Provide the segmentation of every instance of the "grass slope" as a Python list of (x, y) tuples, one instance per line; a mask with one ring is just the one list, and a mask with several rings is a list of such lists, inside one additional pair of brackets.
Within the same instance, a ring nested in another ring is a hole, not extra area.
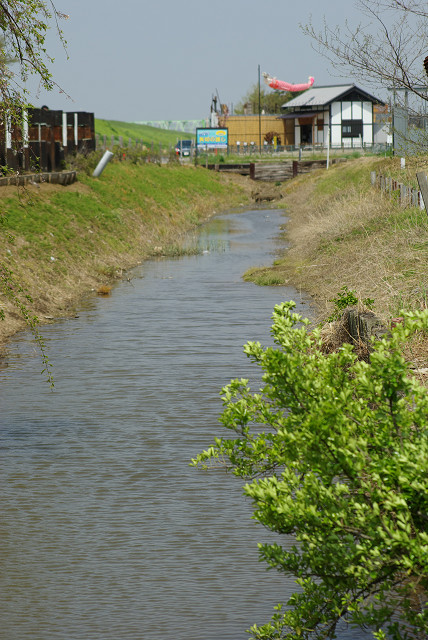
[(260, 284), (283, 284), (289, 282), (313, 295), (325, 315), (330, 315), (333, 306), (331, 301), (343, 286), (356, 291), (359, 299), (371, 298), (375, 300), (375, 311), (386, 318), (397, 315), (401, 308), (425, 308), (428, 304), (427, 266), (428, 262), (428, 214), (416, 207), (402, 208), (395, 199), (381, 194), (379, 190), (371, 187), (370, 172), (374, 170), (389, 175), (406, 184), (414, 184), (417, 169), (427, 171), (428, 163), (422, 159), (408, 159), (405, 171), (400, 170), (400, 158), (365, 157), (294, 179), (283, 189), (289, 217), (284, 238), (289, 247), (273, 266), (250, 269), (245, 278)]
[[(0, 209), (6, 215), (2, 220), (0, 239), (0, 277), (7, 269), (13, 273), (12, 291), (27, 305), (23, 294), (19, 289), (18, 283), (23, 284), (34, 301), (29, 310), (41, 318), (64, 314), (86, 293), (98, 288), (150, 256), (179, 254), (180, 238), (216, 211), (236, 206), (247, 201), (244, 190), (227, 177), (191, 166), (123, 163), (117, 162), (109, 165), (98, 180), (81, 173), (78, 182), (67, 187), (47, 184), (25, 188), (7, 187), (0, 188)], [(23, 325), (15, 307), (7, 302), (4, 295), (0, 295), (0, 309), (6, 310), (6, 321), (0, 322), (0, 338), (11, 334)]]
[(134, 123), (130, 123), (112, 120), (107, 120), (95, 119), (95, 132), (101, 136), (105, 135), (109, 138), (114, 135), (116, 139), (121, 135), (126, 143), (130, 137), (134, 142), (137, 140), (143, 141), (146, 146), (150, 146), (152, 142), (156, 145), (161, 144), (167, 146), (175, 145), (178, 139), (189, 139), (194, 137), (189, 134), (173, 131), (166, 130), (154, 127)]

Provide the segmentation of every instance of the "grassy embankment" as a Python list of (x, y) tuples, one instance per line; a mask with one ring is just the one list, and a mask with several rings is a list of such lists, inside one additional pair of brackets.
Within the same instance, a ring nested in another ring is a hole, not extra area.
[[(0, 188), (0, 210), (5, 217), (1, 226), (0, 249), (3, 265), (12, 271), (15, 283), (22, 283), (34, 301), (27, 306), (43, 322), (50, 318), (67, 314), (84, 294), (108, 284), (112, 279), (121, 277), (123, 271), (154, 255), (173, 255), (180, 252), (180, 236), (220, 209), (237, 206), (247, 201), (246, 191), (227, 177), (190, 166), (119, 163), (111, 163), (98, 180), (80, 172), (78, 182), (68, 187), (45, 184), (26, 188), (4, 187)], [(15, 306), (5, 302), (3, 294), (0, 299), (0, 307), (6, 310), (6, 319), (0, 323), (0, 340), (24, 326)], [(16, 285), (12, 290), (25, 302)]]
[(142, 141), (146, 146), (155, 145), (170, 146), (175, 145), (178, 139), (190, 139), (195, 137), (193, 135), (182, 132), (172, 131), (135, 123), (130, 123), (112, 120), (95, 119), (95, 132), (101, 136), (106, 135), (109, 141), (112, 135), (117, 139), (119, 136), (123, 136), (124, 143), (128, 143), (129, 138), (135, 142), (137, 140)]
[(401, 208), (395, 199), (381, 193), (370, 185), (370, 171), (375, 170), (392, 176), (403, 183), (416, 185), (416, 170), (428, 170), (428, 159), (407, 160), (406, 170), (401, 171), (399, 158), (366, 157), (354, 160), (295, 179), (283, 188), (288, 219), (283, 240), (290, 246), (272, 267), (253, 268), (244, 277), (259, 284), (281, 284), (289, 282), (314, 296), (323, 317), (330, 313), (333, 305), (330, 301), (344, 285), (356, 291), (359, 299), (372, 298), (375, 302), (374, 310), (386, 320), (397, 315), (401, 308), (421, 309), (428, 305), (428, 215), (418, 208)]

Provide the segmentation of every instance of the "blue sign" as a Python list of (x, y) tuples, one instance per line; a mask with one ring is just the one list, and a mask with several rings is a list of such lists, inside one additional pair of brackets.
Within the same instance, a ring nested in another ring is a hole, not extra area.
[(197, 128), (196, 133), (196, 143), (198, 149), (227, 149), (228, 145), (228, 128)]

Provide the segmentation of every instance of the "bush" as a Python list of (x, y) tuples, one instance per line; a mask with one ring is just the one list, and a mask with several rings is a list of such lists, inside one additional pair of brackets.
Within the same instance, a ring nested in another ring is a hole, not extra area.
[(232, 432), (230, 437), (216, 439), (214, 445), (193, 460), (194, 465), (205, 467), (220, 461), (236, 475), (247, 480), (244, 492), (254, 500), (254, 518), (271, 530), (287, 537), (287, 544), (259, 544), (260, 557), (276, 570), (294, 576), (299, 587), (285, 605), (278, 604), (270, 623), (250, 628), (252, 637), (261, 640), (280, 638), (291, 640), (334, 638), (338, 621), (345, 620), (353, 626), (372, 629), (374, 639), (390, 637), (396, 640), (428, 637), (428, 612), (426, 605), (428, 582), (428, 397), (426, 389), (412, 375), (402, 353), (403, 347), (414, 332), (428, 329), (428, 311), (403, 313), (404, 323), (394, 328), (390, 337), (374, 344), (369, 362), (358, 361), (351, 344), (343, 345), (336, 353), (324, 354), (321, 348), (320, 330), (306, 331), (309, 322), (293, 311), (294, 303), (290, 302), (275, 307), (272, 334), (277, 346), (264, 348), (258, 343), (248, 343), (243, 350), (263, 372), (263, 386), (259, 393), (252, 393), (246, 379), (234, 380), (223, 389), (224, 410), (220, 421)]

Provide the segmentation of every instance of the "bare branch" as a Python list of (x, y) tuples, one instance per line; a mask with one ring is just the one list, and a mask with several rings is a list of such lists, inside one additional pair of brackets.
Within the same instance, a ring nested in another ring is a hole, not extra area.
[(428, 39), (427, 30), (428, 12), (426, 4), (415, 0), (358, 0), (358, 6), (367, 22), (352, 26), (347, 21), (341, 26), (330, 26), (325, 20), (321, 30), (310, 21), (302, 27), (303, 32), (311, 38), (315, 50), (326, 58), (337, 71), (346, 76), (353, 75), (364, 81), (378, 87), (404, 89), (409, 91), (423, 100), (428, 102), (428, 93), (426, 89), (426, 78), (423, 63), (428, 51)]

